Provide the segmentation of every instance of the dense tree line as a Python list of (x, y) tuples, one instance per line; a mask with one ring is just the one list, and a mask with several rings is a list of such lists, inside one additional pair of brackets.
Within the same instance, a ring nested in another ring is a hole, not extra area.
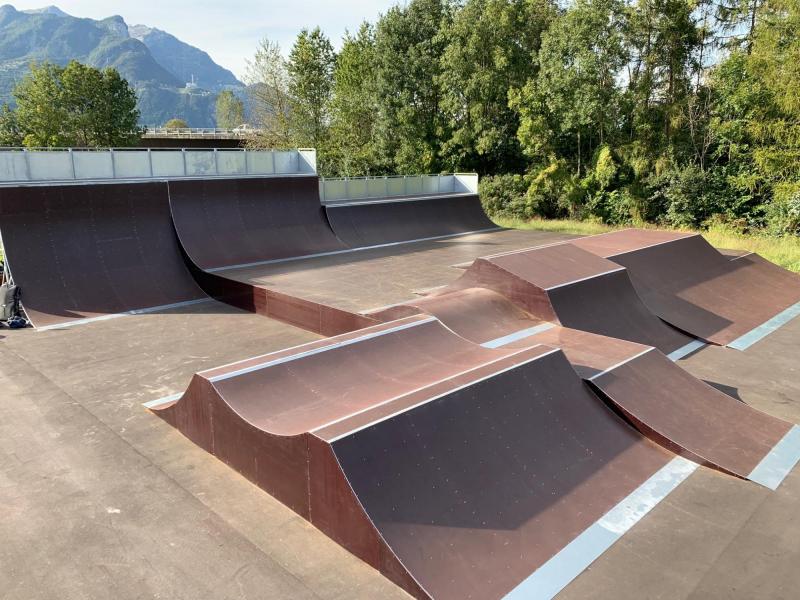
[(250, 108), (263, 132), (254, 145), (317, 147), (323, 175), (350, 175), (477, 170), (483, 177), (483, 197), (490, 211), (524, 218), (566, 216), (620, 223), (644, 220), (698, 227), (716, 218), (742, 228), (766, 227), (777, 233), (799, 233), (800, 218), (800, 0), (573, 0), (568, 6), (549, 0), (413, 0), (346, 35), (337, 54), (321, 30), (302, 30), (286, 57), (277, 45), (265, 39), (249, 68)]

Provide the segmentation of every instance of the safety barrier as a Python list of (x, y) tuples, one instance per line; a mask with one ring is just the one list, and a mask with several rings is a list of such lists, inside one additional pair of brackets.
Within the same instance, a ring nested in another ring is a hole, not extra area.
[(4, 149), (0, 151), (0, 183), (150, 179), (193, 177), (225, 177), (300, 174), (316, 174), (316, 150), (304, 149), (284, 151), (233, 149), (111, 149), (98, 150), (84, 149)]
[(405, 197), (447, 194), (478, 193), (478, 174), (457, 173), (458, 174), (370, 177), (346, 178), (320, 178), (320, 197), (323, 203), (329, 204), (344, 201), (375, 198)]

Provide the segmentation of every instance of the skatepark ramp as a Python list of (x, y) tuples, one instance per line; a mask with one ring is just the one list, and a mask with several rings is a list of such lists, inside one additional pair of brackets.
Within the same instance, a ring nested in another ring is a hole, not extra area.
[(666, 324), (648, 310), (635, 291), (624, 267), (592, 254), (569, 243), (551, 245), (476, 259), (458, 280), (440, 293), (469, 288), (488, 288), (502, 295), (537, 319), (557, 323), (566, 327), (653, 346), (668, 354), (692, 342), (692, 338)]
[(689, 374), (653, 347), (559, 326), (535, 319), (503, 297), (488, 289), (476, 288), (447, 292), (414, 301), (371, 315), (386, 320), (398, 315), (426, 315), (435, 317), (458, 335), (489, 348), (527, 348), (543, 345), (561, 349), (578, 374), (600, 392), (603, 397), (644, 435), (674, 452), (697, 462), (775, 489), (800, 458), (800, 430), (788, 422), (772, 417), (736, 400)]
[(322, 179), (320, 185), (320, 195), (330, 224), (338, 238), (351, 248), (369, 247), (454, 236), (499, 228), (484, 214), (478, 195), (477, 175), (455, 174), (364, 178)]
[(629, 427), (583, 384), (560, 350), (539, 346), (522, 349), (486, 349), (456, 336), (432, 317), (409, 318), (196, 374), (182, 398), (152, 408), (166, 421), (303, 516), (322, 531), (417, 598), (451, 598), (552, 597), (694, 470), (694, 465), (660, 448)]
[[(579, 239), (572, 242), (576, 246), (625, 267), (644, 304), (655, 314), (678, 328), (710, 343), (743, 348), (759, 338), (757, 333), (751, 342), (746, 335), (765, 324), (765, 334), (774, 329), (783, 321), (800, 313), (800, 277), (751, 253), (729, 258), (713, 248), (700, 234), (632, 229)], [(778, 322), (770, 327), (770, 320), (777, 318)]]
[(24, 310), (33, 324), (40, 328), (139, 310), (159, 310), (206, 299), (206, 295), (197, 285), (184, 264), (170, 218), (166, 182), (39, 185), (0, 187), (0, 227), (7, 266), (15, 283), (21, 287)]
[(343, 250), (347, 247), (336, 238), (325, 219), (318, 195), (318, 177), (313, 176), (297, 176), (171, 181), (169, 185), (170, 206), (175, 227), (182, 245), (192, 262), (203, 270), (216, 271), (228, 268), (237, 268), (284, 259)]
[(113, 150), (107, 151), (0, 151), (0, 182), (0, 210), (0, 223), (7, 267), (23, 294), (23, 308), (38, 329), (134, 312), (163, 310), (208, 299), (205, 292), (236, 305), (330, 335), (370, 324), (367, 319), (315, 303), (304, 302), (265, 288), (256, 288), (214, 277), (193, 265), (194, 260), (204, 267), (255, 257), (292, 255), (302, 248), (343, 249), (326, 222), (319, 202), (314, 151)]

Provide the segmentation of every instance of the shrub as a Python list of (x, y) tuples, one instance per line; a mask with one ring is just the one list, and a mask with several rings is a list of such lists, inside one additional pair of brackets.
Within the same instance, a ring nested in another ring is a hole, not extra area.
[(525, 195), (528, 185), (526, 177), (516, 174), (502, 174), (504, 175), (488, 176), (481, 179), (479, 185), (479, 191), (484, 210), (490, 216), (514, 217), (519, 218), (528, 218), (525, 212)]

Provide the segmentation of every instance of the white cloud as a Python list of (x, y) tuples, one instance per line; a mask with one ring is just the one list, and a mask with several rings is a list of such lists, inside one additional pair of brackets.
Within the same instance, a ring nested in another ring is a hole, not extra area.
[[(252, 56), (260, 39), (267, 37), (278, 42), (287, 53), (300, 29), (319, 26), (337, 46), (346, 29), (354, 31), (363, 20), (374, 22), (379, 14), (396, 4), (399, 0), (182, 0), (64, 0), (53, 3), (72, 16), (99, 19), (118, 14), (129, 24), (142, 24), (161, 29), (209, 53), (215, 61), (241, 77), (245, 69), (245, 60)], [(39, 8), (47, 4), (48, 0), (10, 0), (18, 10)]]

